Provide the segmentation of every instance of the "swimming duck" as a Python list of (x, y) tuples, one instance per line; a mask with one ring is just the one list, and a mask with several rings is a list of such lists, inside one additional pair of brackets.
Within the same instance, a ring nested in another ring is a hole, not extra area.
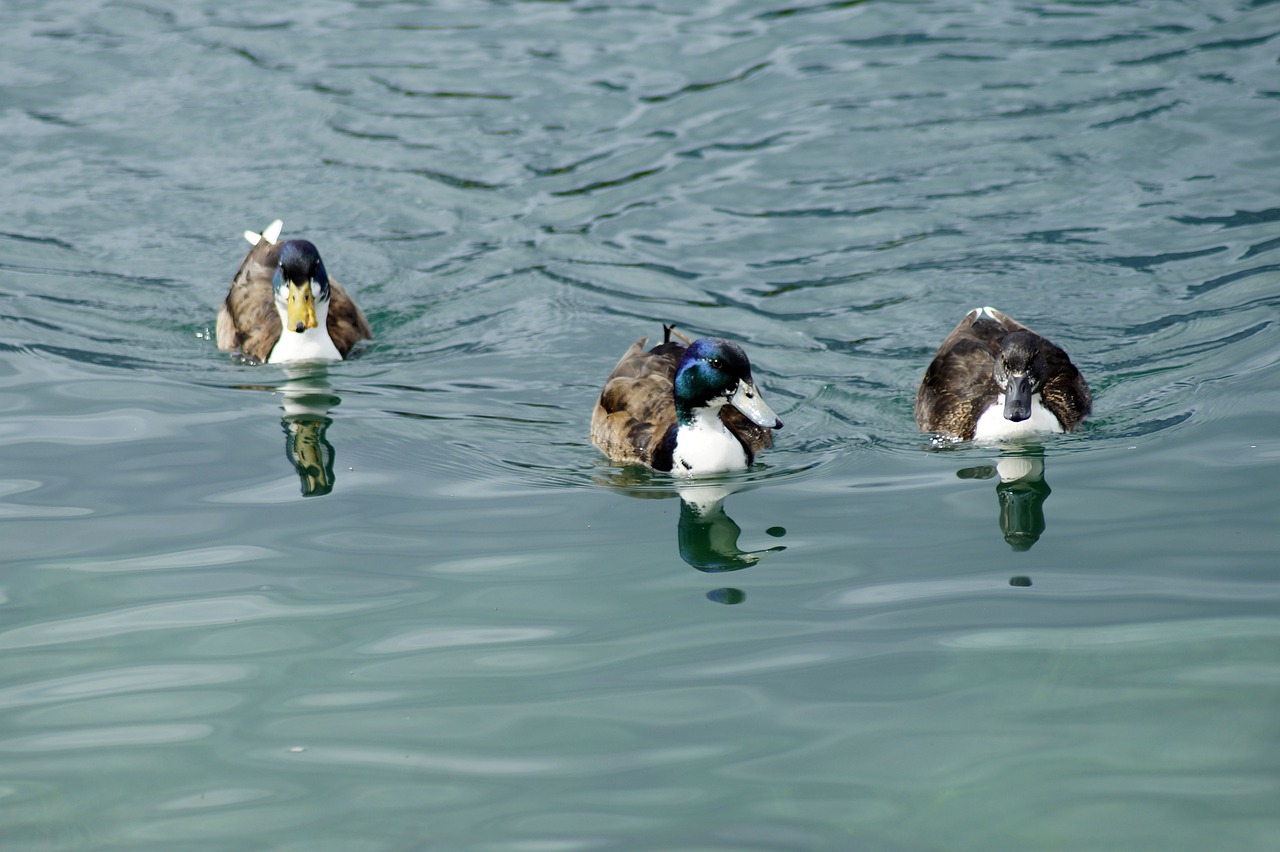
[(367, 320), (344, 289), (328, 276), (317, 248), (307, 240), (278, 241), (283, 222), (277, 220), (260, 233), (245, 231), (245, 237), (252, 246), (234, 277), (217, 319), (217, 344), (220, 349), (240, 352), (251, 362), (341, 361), (358, 340), (372, 338)]
[(915, 399), (915, 416), (919, 429), (959, 440), (997, 440), (1039, 433), (1073, 431), (1091, 410), (1091, 393), (1084, 378), (1063, 350), (996, 309), (984, 306), (968, 313), (942, 344), (926, 372)]
[(782, 422), (762, 399), (753, 381), (748, 357), (738, 344), (720, 338), (702, 338), (691, 342), (681, 334), (672, 339), (672, 326), (664, 326), (664, 343), (646, 352), (647, 336), (630, 346), (610, 375), (593, 411), (590, 436), (593, 443), (612, 459), (622, 463), (646, 465), (658, 471), (692, 475), (742, 470), (751, 465), (757, 452), (772, 445), (771, 430), (782, 428)]

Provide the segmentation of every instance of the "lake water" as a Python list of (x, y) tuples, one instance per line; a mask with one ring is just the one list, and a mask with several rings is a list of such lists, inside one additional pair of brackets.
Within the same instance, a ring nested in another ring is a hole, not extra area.
[[(58, 0), (6, 3), (0, 35), (0, 659), (0, 845), (7, 850), (1167, 849), (1273, 849), (1280, 840), (1280, 428), (1280, 133), (1280, 4), (1115, 2), (377, 2), (149, 4)], [(785, 429), (756, 469), (721, 482), (723, 501), (606, 462), (585, 438), (594, 396), (622, 351), (663, 324), (741, 341)], [(1095, 414), (1080, 432), (1022, 448), (933, 447), (912, 423), (913, 392), (935, 348), (967, 309), (998, 306), (1069, 350), (1095, 390)], [(242, 366), (211, 342), (216, 309), (255, 229), (281, 217), (287, 235), (308, 237), (366, 310), (376, 335), (353, 359), (321, 370)]]

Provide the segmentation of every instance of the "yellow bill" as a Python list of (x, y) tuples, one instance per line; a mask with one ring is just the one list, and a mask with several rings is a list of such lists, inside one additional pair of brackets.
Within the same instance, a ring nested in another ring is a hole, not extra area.
[(309, 328), (317, 327), (316, 311), (310, 282), (295, 283), (291, 281), (288, 285), (287, 306), (287, 329), (300, 333)]

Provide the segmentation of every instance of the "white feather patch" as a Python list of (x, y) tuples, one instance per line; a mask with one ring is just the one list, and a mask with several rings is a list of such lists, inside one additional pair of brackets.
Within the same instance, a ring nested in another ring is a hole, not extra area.
[(283, 226), (282, 220), (276, 219), (260, 233), (258, 233), (248, 230), (244, 231), (244, 237), (250, 244), (255, 246), (263, 239), (273, 245), (277, 242)]
[(343, 359), (324, 327), (310, 328), (300, 333), (283, 330), (267, 361), (274, 364), (307, 361), (338, 361)]
[(1038, 395), (1033, 397), (1030, 418), (1020, 422), (1014, 422), (1004, 418), (1005, 394), (1000, 394), (994, 403), (981, 414), (975, 427), (974, 440), (1005, 440), (1046, 433), (1062, 433), (1063, 429), (1056, 416), (1044, 407)]
[(747, 466), (746, 453), (741, 443), (724, 425), (719, 416), (718, 409), (704, 408), (695, 412), (692, 423), (678, 426), (673, 460), (672, 473), (680, 475), (695, 475), (745, 470)]

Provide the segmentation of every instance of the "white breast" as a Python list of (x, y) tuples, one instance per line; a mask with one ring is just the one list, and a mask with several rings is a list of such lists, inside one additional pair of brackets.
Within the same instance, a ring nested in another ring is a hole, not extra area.
[(1047, 433), (1060, 433), (1064, 431), (1056, 416), (1043, 405), (1039, 396), (1032, 397), (1031, 416), (1022, 422), (1009, 421), (1003, 415), (1005, 396), (1001, 393), (992, 405), (987, 408), (978, 419), (975, 430), (974, 440), (1005, 440)]
[(673, 461), (672, 473), (679, 475), (703, 474), (745, 470), (747, 466), (746, 453), (741, 443), (723, 424), (716, 411), (705, 409), (696, 413), (691, 424), (678, 426)]
[(343, 359), (329, 336), (323, 321), (317, 328), (306, 329), (300, 333), (284, 330), (272, 351), (267, 363), (281, 363), (301, 361), (338, 361)]
[(317, 327), (304, 329), (301, 333), (289, 331), (286, 308), (277, 299), (276, 306), (282, 327), (280, 337), (269, 356), (268, 363), (280, 363), (310, 361), (341, 361), (342, 357), (329, 335), (327, 328), (329, 301), (317, 301), (316, 306)]

